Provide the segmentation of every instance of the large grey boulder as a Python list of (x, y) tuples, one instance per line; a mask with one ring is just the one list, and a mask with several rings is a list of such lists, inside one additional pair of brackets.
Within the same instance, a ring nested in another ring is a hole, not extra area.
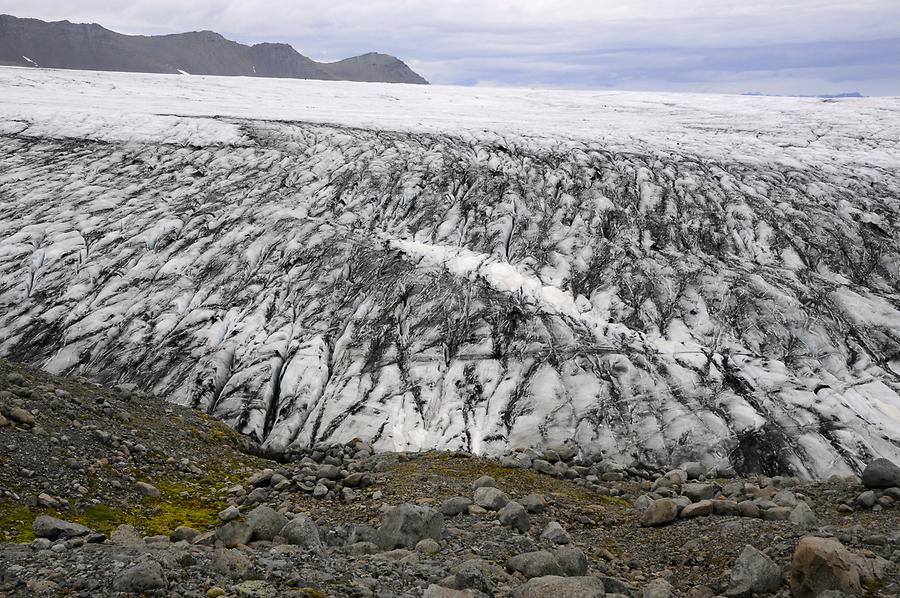
[(151, 590), (164, 589), (167, 587), (162, 568), (159, 563), (151, 560), (145, 560), (134, 565), (126, 569), (116, 576), (113, 582), (113, 590), (117, 592), (138, 593), (146, 592)]
[(378, 545), (387, 550), (399, 547), (414, 548), (419, 541), (425, 538), (431, 538), (438, 541), (443, 538), (445, 527), (443, 515), (433, 508), (404, 503), (389, 510), (385, 513), (376, 534), (376, 541)]
[(728, 596), (749, 596), (753, 593), (759, 594), (775, 592), (781, 586), (783, 578), (780, 566), (774, 562), (767, 556), (752, 546), (746, 545), (733, 567), (727, 592)]
[(542, 532), (540, 538), (551, 542), (555, 544), (570, 544), (572, 541), (571, 537), (561, 524), (555, 521), (550, 521)]
[(523, 506), (516, 502), (510, 501), (499, 511), (498, 516), (502, 524), (521, 533), (527, 532), (530, 527), (530, 523), (528, 514)]
[(443, 501), (438, 508), (442, 515), (450, 517), (468, 513), (469, 506), (473, 505), (473, 501), (466, 497), (459, 496), (449, 498)]
[(253, 535), (253, 531), (251, 527), (245, 523), (235, 520), (233, 520), (217, 528), (215, 534), (217, 540), (221, 541), (226, 548), (234, 548), (238, 546), (245, 545), (250, 542)]
[(289, 544), (309, 548), (319, 548), (321, 545), (321, 541), (318, 528), (314, 522), (307, 516), (298, 516), (284, 525), (278, 534)]
[(532, 551), (513, 556), (507, 560), (506, 565), (507, 570), (511, 573), (519, 572), (527, 578), (531, 578), (547, 576), (562, 576), (564, 573), (555, 555), (548, 551)]
[(648, 583), (644, 588), (641, 598), (671, 598), (674, 594), (674, 587), (667, 581), (661, 578), (657, 578)]
[(480, 477), (473, 482), (471, 486), (473, 490), (483, 487), (496, 487), (496, 481), (493, 477), (484, 475)]
[(887, 459), (879, 458), (868, 464), (862, 474), (862, 481), (863, 485), (869, 488), (884, 489), (894, 487), (900, 487), (900, 467)]
[(271, 541), (285, 526), (288, 522), (287, 518), (270, 507), (262, 505), (255, 508), (247, 514), (245, 518), (247, 523), (252, 531), (252, 539), (256, 540)]
[(32, 529), (35, 536), (39, 538), (45, 538), (50, 540), (63, 539), (87, 535), (90, 531), (90, 529), (80, 524), (66, 521), (46, 515), (41, 515), (35, 519), (32, 525)]
[(582, 576), (586, 574), (588, 569), (588, 562), (585, 554), (581, 549), (574, 547), (558, 548), (554, 553), (554, 555), (561, 569), (565, 575), (572, 577)]
[(488, 510), (496, 511), (501, 509), (510, 501), (505, 493), (494, 487), (478, 487), (474, 493), (474, 502), (479, 506)]
[(718, 494), (719, 488), (716, 484), (706, 483), (687, 483), (682, 486), (682, 495), (687, 497), (693, 502), (698, 502), (702, 500), (708, 500), (713, 498)]
[(514, 589), (511, 595), (514, 598), (542, 598), (555, 597), (578, 598), (602, 598), (605, 594), (603, 581), (594, 577), (565, 577), (550, 575), (530, 579), (524, 584)]
[(790, 522), (799, 527), (804, 529), (816, 527), (817, 523), (817, 519), (814, 513), (807, 503), (801, 500), (794, 508), (788, 518)]

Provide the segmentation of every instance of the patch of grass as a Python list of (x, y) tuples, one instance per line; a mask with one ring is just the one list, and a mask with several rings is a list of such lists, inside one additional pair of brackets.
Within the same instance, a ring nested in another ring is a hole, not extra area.
[(16, 542), (25, 543), (30, 542), (35, 538), (31, 527), (33, 520), (38, 515), (26, 506), (5, 500), (0, 500), (0, 541), (9, 542)]
[(559, 498), (563, 497), (581, 505), (627, 506), (629, 502), (617, 497), (601, 495), (567, 481), (541, 474), (529, 469), (504, 468), (497, 461), (447, 452), (431, 451), (409, 461), (397, 464), (393, 469), (393, 479), (414, 481), (417, 476), (436, 474), (463, 482), (467, 488), (476, 479), (486, 474), (496, 479), (498, 487), (512, 496), (523, 496), (534, 493), (538, 493)]

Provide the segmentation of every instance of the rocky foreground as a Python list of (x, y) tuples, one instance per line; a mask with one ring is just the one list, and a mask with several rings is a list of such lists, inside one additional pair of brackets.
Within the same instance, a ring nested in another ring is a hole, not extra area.
[(61, 378), (0, 361), (0, 595), (295, 596), (627, 596), (649, 598), (773, 595), (782, 596), (897, 596), (900, 591), (900, 468), (885, 459), (874, 460), (860, 476), (813, 482), (778, 476), (736, 477), (728, 470), (707, 471), (696, 462), (668, 471), (646, 464), (623, 464), (579, 454), (574, 444), (519, 451), (495, 461), (463, 453), (376, 453), (363, 441), (291, 451), (278, 462), (266, 459), (253, 443), (203, 414), (122, 388), (108, 389), (81, 379)]

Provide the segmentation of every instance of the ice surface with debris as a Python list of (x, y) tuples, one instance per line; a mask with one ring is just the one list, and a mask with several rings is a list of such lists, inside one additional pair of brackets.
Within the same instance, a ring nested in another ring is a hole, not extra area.
[(62, 71), (0, 67), (0, 354), (53, 371), (129, 383), (221, 418), (275, 450), (363, 436), (383, 449), (461, 448), (487, 454), (572, 439), (584, 449), (619, 460), (676, 463), (690, 458), (751, 471), (817, 476), (852, 472), (875, 455), (900, 459), (900, 98), (833, 100), (678, 94), (500, 89)]

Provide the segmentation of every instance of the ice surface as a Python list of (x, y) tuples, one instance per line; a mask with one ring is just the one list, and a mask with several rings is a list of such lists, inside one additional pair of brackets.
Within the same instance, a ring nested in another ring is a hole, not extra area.
[(900, 459), (900, 100), (891, 97), (834, 101), (704, 95), (485, 89), (0, 68), (0, 354), (55, 371), (131, 383), (217, 416), (276, 449), (365, 436), (384, 449), (466, 448), (482, 454), (567, 440), (623, 461), (731, 463), (740, 469), (814, 476), (851, 472), (876, 455)]

